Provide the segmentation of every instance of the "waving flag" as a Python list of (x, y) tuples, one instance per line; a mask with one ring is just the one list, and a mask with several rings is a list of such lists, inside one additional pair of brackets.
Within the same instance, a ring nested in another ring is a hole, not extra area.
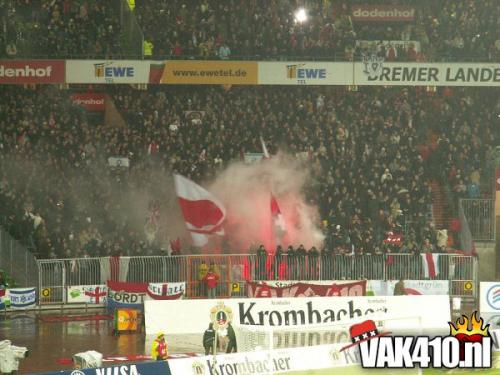
[(286, 225), (284, 219), (277, 201), (273, 194), (271, 194), (271, 212), (274, 226), (274, 230), (276, 237), (277, 244), (280, 245), (281, 243), (281, 239), (286, 232)]
[(260, 137), (261, 142), (262, 146), (262, 148), (265, 160), (266, 159), (270, 159), (270, 156), (264, 141), (262, 137)]
[(423, 253), (425, 254), (421, 254), (421, 255), (423, 262), (424, 277), (427, 278), (432, 278), (436, 277), (439, 273), (438, 263), (439, 255), (440, 254), (427, 253)]
[(223, 234), (222, 224), (226, 216), (226, 211), (222, 204), (215, 196), (205, 189), (192, 181), (178, 174), (174, 174), (174, 180), (177, 194), (179, 198), (179, 203), (188, 229), (191, 233), (195, 246), (204, 246), (208, 241), (207, 235), (214, 234)]
[[(273, 221), (274, 231), (276, 239), (276, 244), (281, 246), (281, 240), (286, 232), (286, 225), (277, 200), (273, 193), (271, 193), (271, 199), (270, 203), (271, 213)], [(260, 137), (263, 153), (264, 155), (264, 159), (270, 159), (270, 155), (268, 151), (265, 143), (262, 137)]]

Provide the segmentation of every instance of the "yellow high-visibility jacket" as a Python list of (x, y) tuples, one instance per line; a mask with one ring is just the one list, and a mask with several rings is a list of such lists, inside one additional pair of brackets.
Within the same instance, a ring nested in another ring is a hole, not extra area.
[(163, 359), (167, 359), (168, 355), (168, 346), (166, 342), (161, 343), (161, 341), (157, 339), (156, 338), (153, 342), (151, 349), (151, 355), (154, 360), (157, 360), (158, 358)]

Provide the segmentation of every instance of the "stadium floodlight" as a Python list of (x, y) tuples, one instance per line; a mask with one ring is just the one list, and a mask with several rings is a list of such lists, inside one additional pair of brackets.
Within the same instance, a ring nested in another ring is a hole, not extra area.
[(307, 19), (308, 17), (305, 8), (300, 8), (295, 12), (294, 17), (295, 15), (295, 21), (298, 23), (303, 23), (308, 20)]

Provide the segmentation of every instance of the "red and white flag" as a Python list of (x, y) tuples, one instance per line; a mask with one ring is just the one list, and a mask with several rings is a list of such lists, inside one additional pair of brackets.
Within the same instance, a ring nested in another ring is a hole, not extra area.
[[(270, 205), (273, 222), (275, 236), (277, 245), (281, 245), (281, 240), (286, 232), (286, 225), (277, 200), (271, 192), (271, 198)], [(270, 155), (268, 151), (265, 143), (262, 137), (260, 137), (264, 158), (265, 159), (270, 159)]]
[(277, 243), (277, 245), (281, 245), (281, 238), (285, 235), (286, 231), (286, 225), (284, 219), (277, 201), (273, 194), (271, 194), (271, 212), (274, 226), (274, 230)]
[(215, 196), (205, 189), (192, 181), (178, 174), (174, 174), (174, 180), (180, 206), (188, 229), (191, 233), (194, 244), (199, 247), (205, 245), (208, 241), (208, 235), (213, 234), (223, 234), (222, 224), (226, 216), (226, 211), (223, 205)]
[(424, 277), (427, 278), (432, 278), (436, 277), (439, 273), (438, 263), (439, 255), (440, 254), (427, 253), (423, 253), (425, 254), (421, 254), (423, 262), (424, 273)]

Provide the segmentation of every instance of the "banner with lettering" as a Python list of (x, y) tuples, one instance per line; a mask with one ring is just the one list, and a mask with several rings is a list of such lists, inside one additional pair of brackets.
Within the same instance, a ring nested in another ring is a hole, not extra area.
[(248, 282), (247, 285), (248, 297), (251, 298), (288, 297), (311, 297), (318, 296), (322, 297), (335, 296), (362, 296), (366, 295), (366, 280), (358, 281), (340, 284), (332, 283), (328, 285), (317, 284), (305, 282), (299, 282), (288, 286), (280, 287), (271, 286), (265, 282)]
[[(404, 280), (402, 286), (406, 295), (449, 295), (449, 284), (448, 280)], [(394, 295), (395, 285), (399, 282), (396, 280), (390, 280), (386, 281), (380, 280), (369, 280), (367, 286), (367, 295), (382, 296), (387, 296)]]
[(80, 106), (88, 111), (95, 111), (100, 112), (105, 111), (105, 105), (106, 95), (102, 93), (75, 93), (71, 95), (71, 99), (74, 105)]
[(328, 325), (347, 324), (353, 321), (361, 321), (365, 319), (394, 319), (394, 327), (388, 327), (388, 331), (396, 326), (401, 327), (402, 318), (420, 318), (421, 327), (435, 334), (449, 333), (450, 305), (448, 296), (411, 295), (413, 296), (352, 296), (322, 297), (260, 298), (200, 299), (187, 299), (167, 301), (148, 300), (144, 302), (146, 335), (153, 335), (161, 331), (168, 332), (168, 335), (185, 334), (199, 334), (201, 344), (201, 335), (209, 324), (220, 321), (230, 322), (233, 326), (282, 327), (290, 326), (296, 328), (322, 324)]
[(167, 361), (156, 361), (154, 362), (150, 362), (130, 364), (122, 364), (109, 367), (95, 368), (54, 372), (40, 374), (43, 375), (73, 375), (77, 374), (82, 375), (109, 375), (113, 374), (128, 375), (158, 375), (156, 374), (172, 375)]
[(13, 309), (27, 309), (35, 306), (36, 300), (36, 288), (16, 288), (14, 289), (9, 289), (10, 307)]
[(107, 305), (109, 309), (120, 308), (131, 308), (142, 309), (145, 300), (172, 300), (179, 299), (185, 294), (185, 282), (171, 283), (134, 283), (113, 281), (109, 280), (107, 283), (108, 290), (107, 297)]
[(107, 285), (78, 285), (76, 286), (69, 286), (67, 290), (67, 303), (76, 303), (99, 304), (106, 304), (107, 298)]

